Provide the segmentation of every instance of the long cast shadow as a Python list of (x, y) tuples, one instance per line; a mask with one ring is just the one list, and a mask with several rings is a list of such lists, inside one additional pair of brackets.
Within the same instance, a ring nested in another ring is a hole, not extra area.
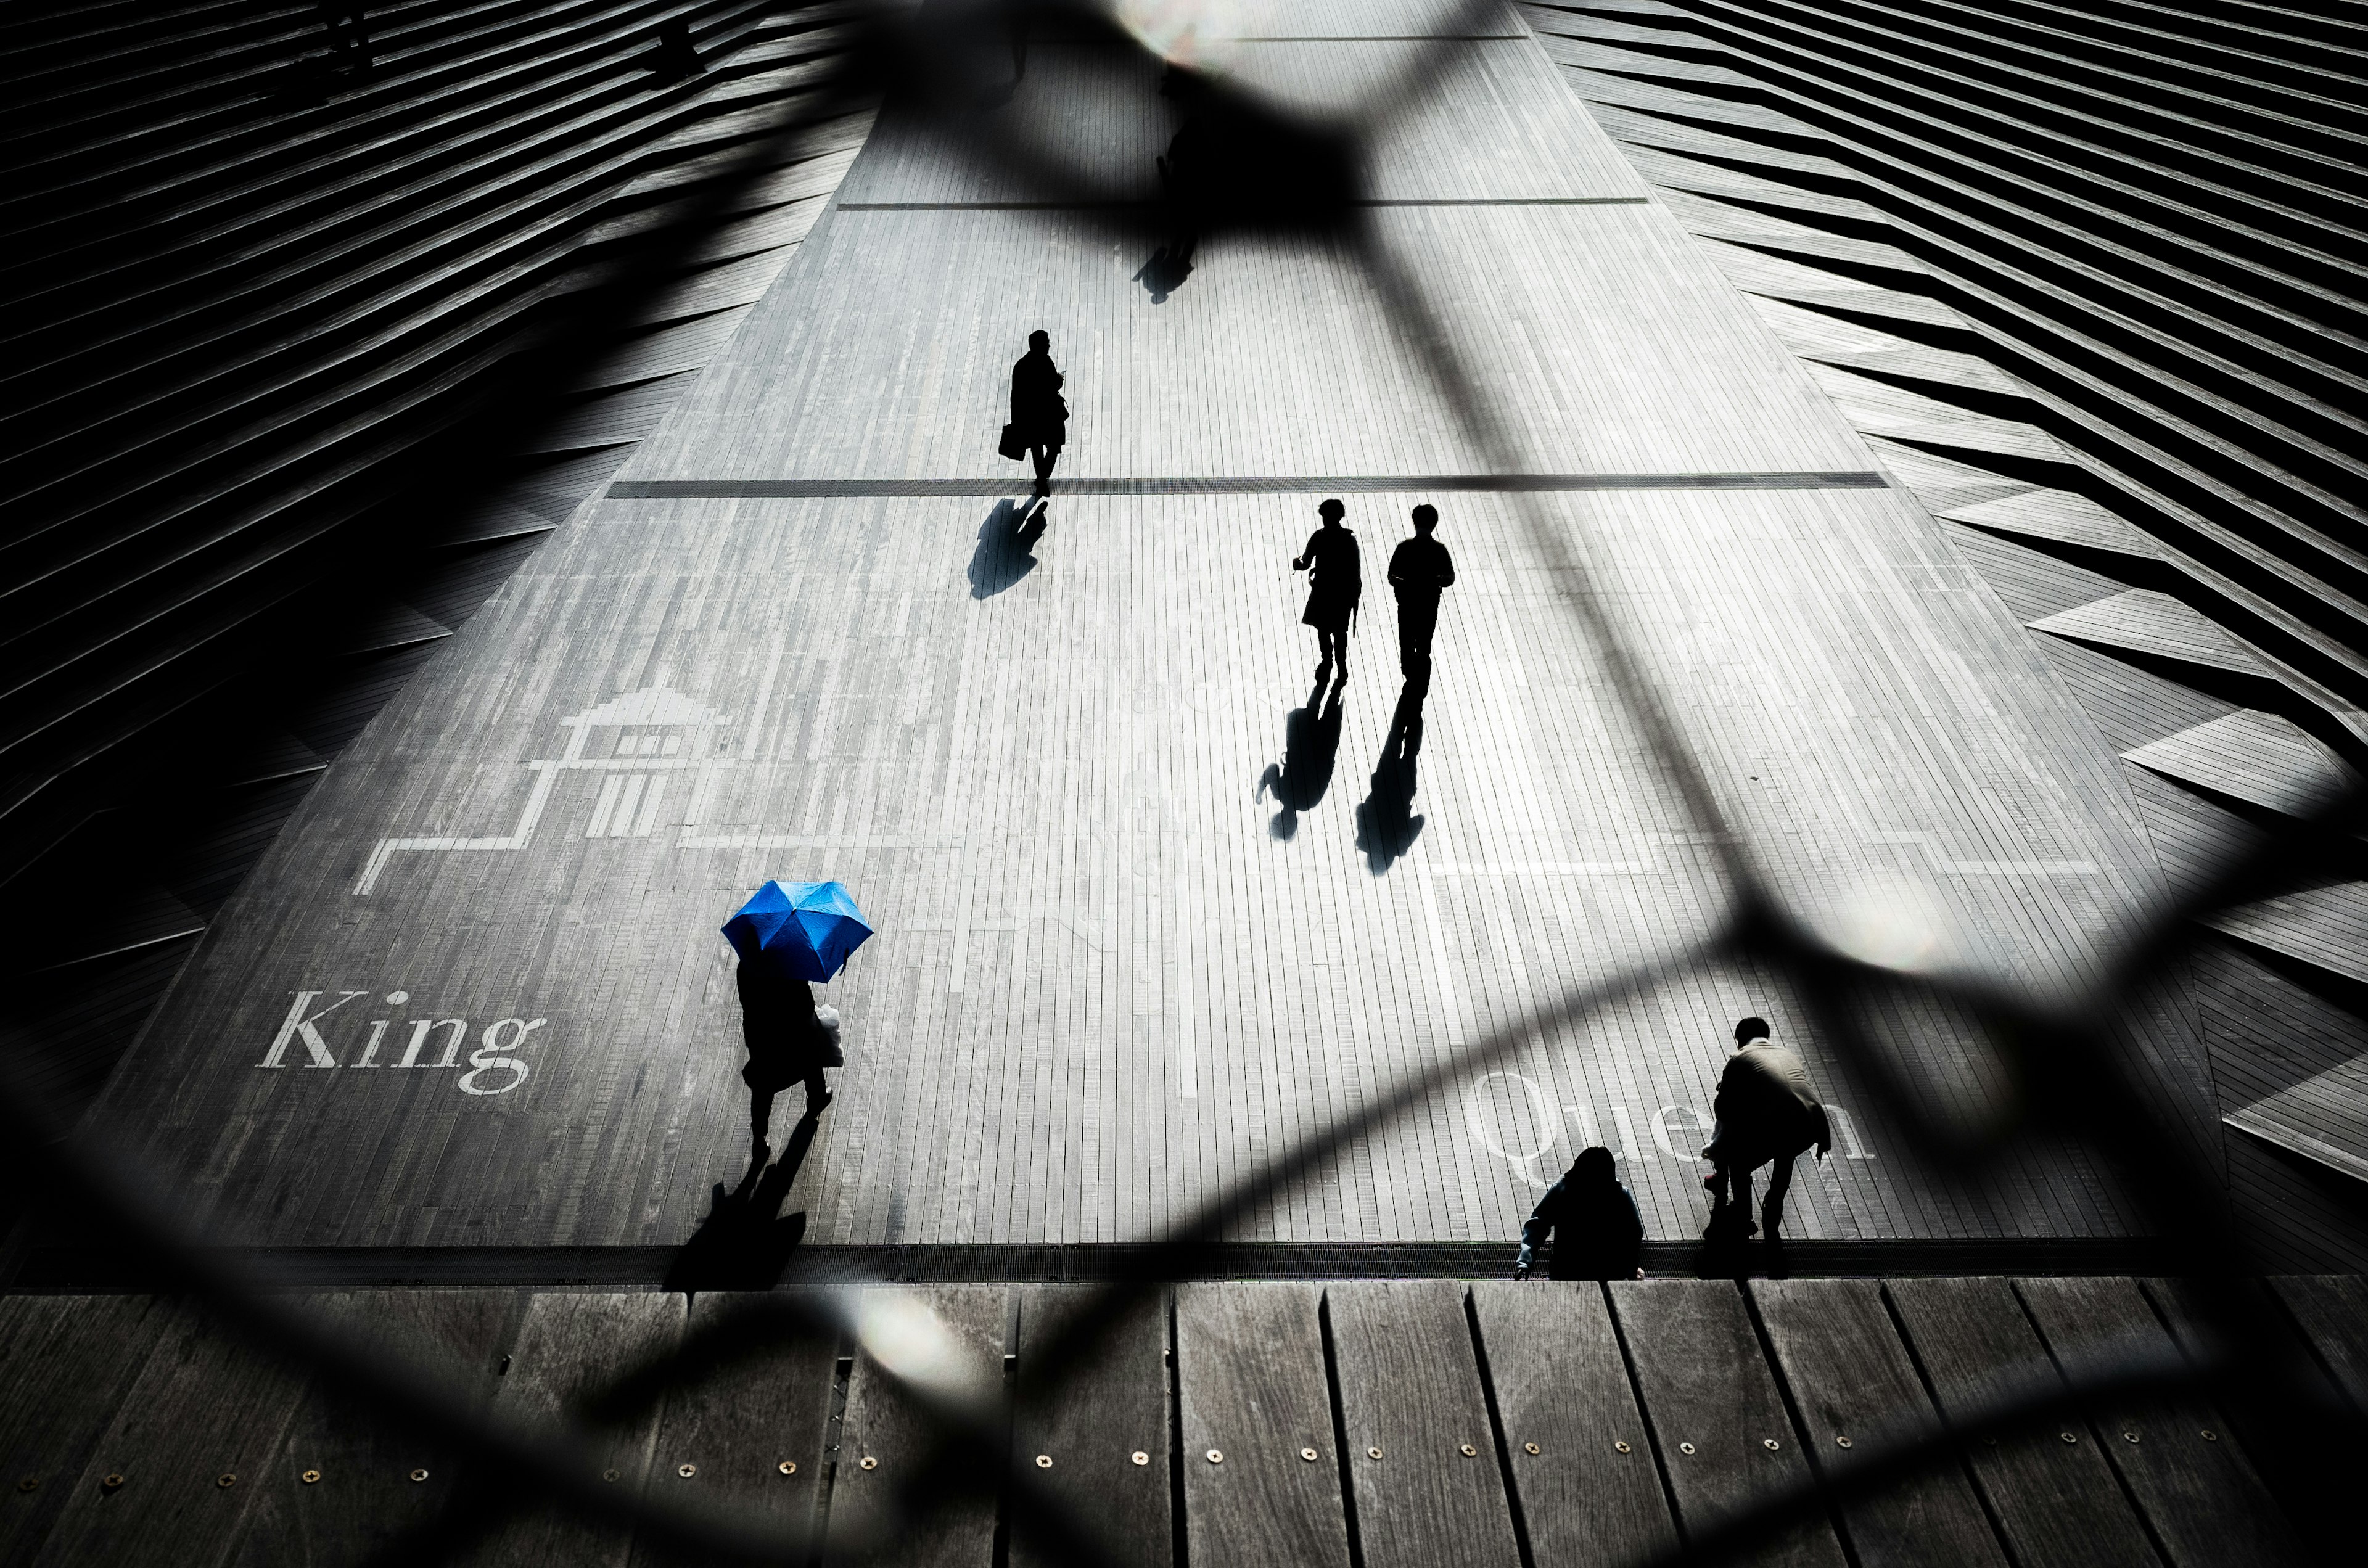
[(1428, 667), (1406, 679), (1380, 758), (1371, 778), (1368, 798), (1357, 807), (1357, 846), (1365, 853), (1370, 873), (1383, 875), (1410, 848), (1427, 820), (1410, 811), (1417, 786), (1417, 762), (1423, 738), (1423, 707), (1430, 682)]
[(782, 1217), (779, 1212), (818, 1133), (819, 1117), (810, 1113), (799, 1120), (779, 1158), (768, 1166), (752, 1163), (735, 1188), (728, 1192), (721, 1181), (712, 1185), (711, 1210), (670, 1265), (662, 1285), (667, 1290), (764, 1290), (778, 1284), (806, 1230), (807, 1217), (803, 1210)]
[(1286, 841), (1296, 834), (1298, 813), (1316, 806), (1327, 790), (1335, 769), (1342, 722), (1342, 685), (1333, 685), (1326, 695), (1326, 675), (1322, 672), (1304, 704), (1287, 715), (1284, 757), (1280, 764), (1269, 764), (1260, 778), (1254, 799), (1263, 799), (1270, 790), (1280, 808), (1269, 824), (1270, 835)]
[(979, 528), (977, 547), (966, 571), (973, 598), (984, 600), (1017, 584), (1040, 563), (1031, 551), (1047, 528), (1046, 506), (1042, 503), (1015, 502), (1008, 499), (999, 501)]

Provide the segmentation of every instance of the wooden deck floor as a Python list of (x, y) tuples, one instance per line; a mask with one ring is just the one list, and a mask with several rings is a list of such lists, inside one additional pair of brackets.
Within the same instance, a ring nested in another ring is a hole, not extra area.
[[(1014, 1391), (1013, 1463), (1075, 1509), (1121, 1563), (1435, 1564), (1629, 1563), (1786, 1486), (1888, 1453), (2017, 1387), (2047, 1386), (2102, 1346), (2165, 1355), (2195, 1335), (2179, 1286), (2131, 1278), (1725, 1281), (1193, 1284), (1161, 1292), (1085, 1364), (1062, 1371), (1043, 1355), (1078, 1287), (971, 1285), (873, 1291), (850, 1302), (856, 1333), (780, 1346), (677, 1385), (598, 1436), (610, 1481), (677, 1506), (737, 1509), (776, 1529), (817, 1530), (833, 1562), (927, 1451), (932, 1436), (872, 1356), (943, 1346), (933, 1378)], [(0, 1302), (0, 1455), (8, 1465), (0, 1554), (40, 1566), (359, 1562), (396, 1531), (427, 1524), (478, 1483), (506, 1504), (519, 1491), (295, 1369), (258, 1357), (185, 1302), (144, 1297), (17, 1296)], [(2173, 1562), (2271, 1565), (2304, 1560), (2245, 1428), (2197, 1395), (2114, 1403), (1978, 1444), (1915, 1480), (1765, 1536), (1742, 1562), (2088, 1568)], [(581, 1421), (593, 1393), (736, 1309), (732, 1295), (465, 1290), (346, 1291), (299, 1304), (450, 1379), (455, 1391), (514, 1422)], [(894, 1561), (976, 1568), (1010, 1562), (1058, 1562), (993, 1476), (939, 1512)], [(2357, 1278), (2271, 1280), (2271, 1322), (2317, 1356), (2333, 1402), (2362, 1399), (2363, 1294)], [(531, 1504), (507, 1517), (461, 1560), (489, 1565), (654, 1561), (651, 1541)]]
[[(1652, 670), (1751, 858), (1789, 902), (1836, 930), (1896, 941), (1903, 899), (1937, 904), (1963, 952), (2035, 985), (2092, 974), (2102, 942), (2164, 886), (2113, 756), (1998, 598), (1856, 434), (1569, 102), (1523, 38), (1452, 42), (1469, 97), (1417, 117), (1385, 146), (1372, 233), (1431, 292), (1531, 473), (1593, 477), (1602, 487), (1503, 494), (1429, 385), (1417, 347), (1340, 245), (1213, 239), (1164, 302), (1135, 278), (1152, 243), (1080, 212), (994, 210), (949, 136), (888, 114), (796, 261), (619, 481), (553, 539), (339, 761), (207, 942), (93, 1119), (91, 1135), (169, 1182), (231, 1239), (275, 1244), (649, 1244), (681, 1240), (746, 1147), (732, 973), (715, 926), (764, 878), (845, 880), (882, 931), (827, 996), (848, 1015), (850, 1062), (794, 1198), (827, 1243), (1105, 1242), (1138, 1237), (1274, 1152), (1565, 991), (1705, 935), (1731, 892), (1708, 835), (1682, 813), (1572, 613), (1583, 590)], [(1784, 976), (1668, 964), (1647, 994), (1383, 1131), (1246, 1229), (1246, 1239), (1358, 1242), (1506, 1236), (1577, 1146), (1610, 1142), (1657, 1237), (1700, 1229), (1699, 1144), (1731, 1020), (1769, 1015), (1845, 1116), (1838, 1157), (1794, 1187), (1802, 1236), (2118, 1235), (2133, 1213), (2076, 1152), (2027, 1148), (1975, 1191), (1939, 1184), (1826, 1057)], [(1037, 325), (1052, 331), (1076, 417), (1061, 477), (1104, 482), (1020, 534), (993, 449), (1009, 364)], [(1286, 565), (1338, 480), (1375, 586), (1338, 705), (1309, 690), (1315, 653)], [(1381, 564), (1427, 498), (1457, 560), (1417, 746), (1409, 746)], [(1891, 1023), (1945, 1109), (1976, 1110), (1990, 1075), (1963, 1020), (1906, 1014)], [(2209, 1149), (2217, 1126), (2187, 1003), (2144, 1021), (2165, 1108)], [(1340, 13), (1257, 48), (1269, 81), (1316, 92), (1372, 67)], [(1528, 523), (1541, 517), (1588, 562), (1585, 586), (1543, 564)], [(1045, 48), (1019, 104), (1070, 69)], [(1412, 476), (1466, 477), (1479, 489), (1387, 489)]]

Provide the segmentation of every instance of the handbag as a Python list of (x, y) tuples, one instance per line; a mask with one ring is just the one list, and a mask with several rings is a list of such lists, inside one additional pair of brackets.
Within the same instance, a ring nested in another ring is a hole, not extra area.
[(1029, 457), (1028, 446), (1019, 437), (1015, 425), (1007, 423), (1002, 428), (998, 449), (1001, 456), (1011, 460), (1024, 460)]

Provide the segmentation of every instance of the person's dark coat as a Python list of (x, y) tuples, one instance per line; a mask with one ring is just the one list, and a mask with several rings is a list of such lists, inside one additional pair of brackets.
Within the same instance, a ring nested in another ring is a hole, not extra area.
[(1046, 351), (1032, 349), (1014, 364), (1011, 380), (1010, 419), (1015, 434), (1023, 445), (1057, 450), (1064, 445), (1068, 409), (1061, 392), (1065, 381)]
[(1602, 1158), (1591, 1162), (1584, 1156), (1543, 1195), (1522, 1231), (1522, 1261), (1552, 1235), (1554, 1243), (1549, 1277), (1555, 1279), (1629, 1279), (1640, 1267), (1643, 1227), (1633, 1196), (1617, 1181), (1609, 1150), (1589, 1150)]
[(1434, 537), (1417, 535), (1400, 543), (1392, 555), (1386, 577), (1402, 606), (1418, 611), (1426, 609), (1435, 618), (1443, 589), (1455, 582), (1454, 567), (1448, 548)]
[(1302, 622), (1321, 631), (1345, 634), (1361, 598), (1361, 571), (1360, 551), (1354, 533), (1344, 526), (1327, 526), (1315, 530), (1301, 558), (1309, 562), (1310, 589)]
[(742, 1070), (743, 1082), (758, 1090), (780, 1091), (825, 1067), (843, 1066), (844, 1057), (835, 1035), (821, 1024), (810, 984), (784, 975), (764, 964), (742, 960), (737, 969), (737, 985), (743, 1012), (744, 1038), (750, 1060)]
[(1722, 1167), (1748, 1171), (1776, 1159), (1788, 1160), (1813, 1144), (1821, 1157), (1830, 1149), (1832, 1140), (1828, 1114), (1813, 1091), (1799, 1055), (1763, 1038), (1748, 1042), (1726, 1062), (1713, 1104), (1718, 1130), (1713, 1142), (1703, 1149), (1704, 1156)]

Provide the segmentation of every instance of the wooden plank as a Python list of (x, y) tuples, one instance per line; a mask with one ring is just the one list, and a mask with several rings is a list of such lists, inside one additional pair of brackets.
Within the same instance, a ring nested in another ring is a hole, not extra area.
[[(614, 1425), (594, 1426), (585, 1418), (584, 1404), (612, 1385), (620, 1375), (673, 1349), (685, 1322), (685, 1298), (675, 1293), (549, 1293), (531, 1296), (492, 1405), (495, 1417), (534, 1426), (563, 1426), (593, 1446), (592, 1460), (603, 1480), (636, 1495), (645, 1487), (660, 1416), (657, 1407)], [(468, 1560), (487, 1568), (536, 1568), (561, 1561), (583, 1568), (627, 1562), (632, 1543), (629, 1530), (584, 1519), (558, 1504), (529, 1502), (473, 1550)]]
[(152, 1296), (13, 1296), (0, 1300), (0, 1562), (29, 1562), (87, 1471), (93, 1446), (142, 1369), (174, 1310)]
[[(1929, 1440), (1941, 1430), (1937, 1414), (1884, 1303), (1879, 1281), (1855, 1280), (1755, 1281), (1749, 1288), (1805, 1432), (1813, 1464), (1841, 1463), (1845, 1457), (1873, 1460), (1890, 1450)], [(1961, 1468), (1950, 1462), (1873, 1496), (1842, 1506), (1844, 1526), (1860, 1568), (1884, 1568), (1887, 1565), (1958, 1563), (2003, 1568), (2008, 1560)]]
[(2316, 737), (2277, 714), (2245, 708), (2122, 754), (2131, 761), (2178, 780), (2288, 814), (2302, 815), (2317, 809), (2357, 781), (2353, 770)]
[[(209, 1313), (180, 1308), (162, 1326), (154, 1349), (97, 1441), (35, 1562), (48, 1568), (154, 1560), (165, 1542), (176, 1563), (201, 1565), (222, 1561), (233, 1541), (298, 1403), (304, 1381), (301, 1372), (259, 1353)], [(120, 1485), (108, 1487), (106, 1479), (120, 1475)]]
[[(1815, 1481), (1738, 1290), (1724, 1281), (1664, 1280), (1612, 1283), (1606, 1289), (1629, 1354), (1682, 1530), (1690, 1537), (1731, 1517), (1763, 1497), (1811, 1484)], [(1833, 1567), (1846, 1561), (1828, 1521), (1820, 1515), (1768, 1535), (1746, 1560), (1756, 1563)]]
[[(655, 1442), (651, 1493), (673, 1502), (726, 1507), (787, 1532), (812, 1529), (820, 1492), (839, 1341), (835, 1332), (785, 1337), (761, 1352), (669, 1390)], [(746, 1299), (735, 1292), (700, 1292), (690, 1301), (687, 1332), (695, 1335)], [(637, 1567), (689, 1561), (638, 1540), (632, 1557)]]
[(2225, 933), (2354, 980), (2368, 983), (2368, 881), (2345, 881), (2317, 888), (2307, 888), (2204, 915), (2203, 923)]
[(1473, 1300), (1488, 1377), (1503, 1427), (1513, 1488), (1534, 1568), (1574, 1568), (1580, 1563), (1634, 1562), (1674, 1547), (1677, 1537), (1668, 1501), (1602, 1290), (1593, 1283), (1533, 1279), (1526, 1282), (1489, 1281), (1473, 1286)]
[(1520, 1556), (1460, 1281), (1425, 1280), (1332, 1285), (1325, 1292), (1362, 1561), (1371, 1568), (1454, 1562), (1515, 1568)]
[[(2297, 1562), (2303, 1556), (2290, 1526), (2228, 1432), (2225, 1419), (2204, 1401), (2191, 1394), (2147, 1400), (2117, 1395), (2086, 1401), (2098, 1439), (2176, 1568)], [(2077, 1379), (2082, 1368), (2119, 1350), (2169, 1356), (2174, 1343), (2134, 1280), (2123, 1278), (2021, 1279), (2016, 1287), (2059, 1365)]]
[[(2099, 1449), (2081, 1423), (2067, 1444), (2053, 1430), (1973, 1446), (1968, 1461), (2007, 1542), (2021, 1568), (2156, 1568), (2158, 1560)], [(1944, 1417), (1961, 1419), (2006, 1391), (2029, 1381), (2055, 1382), (2058, 1377), (2008, 1282), (1998, 1278), (1894, 1279), (1885, 1286)]]
[[(1084, 1357), (1055, 1366), (1043, 1358), (1076, 1308), (1099, 1293), (1083, 1287), (1034, 1286), (1021, 1293), (1013, 1449), (1015, 1462), (1090, 1527), (1115, 1563), (1148, 1568), (1173, 1561), (1168, 1303), (1164, 1291), (1148, 1298)], [(1067, 1560), (1043, 1544), (1030, 1528), (1029, 1513), (1014, 1502), (1009, 1560), (1021, 1568)]]
[(2038, 489), (1992, 500), (1971, 503), (1938, 513), (1944, 518), (1986, 529), (2150, 559), (2160, 557), (2161, 551), (2152, 539), (2116, 514), (2074, 491)]
[(2073, 640), (2248, 675), (2266, 674), (2257, 656), (2230, 634), (2181, 600), (2152, 590), (2130, 589), (2090, 604), (2030, 622), (2032, 629)]
[(2334, 1381), (2362, 1413), (2368, 1413), (2368, 1281), (2356, 1275), (2277, 1277), (2269, 1282), (2320, 1358)]
[[(1305, 1568), (1343, 1568), (1349, 1559), (1315, 1287), (1294, 1284), (1191, 1284), (1177, 1288), (1176, 1344), (1189, 1558), (1200, 1563), (1258, 1562)], [(1312, 1447), (1319, 1459), (1307, 1462), (1301, 1452)]]
[(866, 1290), (857, 1313), (860, 1330), (833, 1483), (828, 1526), (830, 1561), (848, 1561), (866, 1541), (894, 1540), (888, 1560), (915, 1568), (986, 1568), (993, 1555), (997, 1507), (991, 1479), (981, 1491), (938, 1491), (939, 1505), (916, 1517), (898, 1502), (896, 1493), (939, 1442), (939, 1428), (882, 1369), (882, 1359), (946, 1391), (979, 1399), (996, 1399), (1002, 1393), (1008, 1290), (1003, 1286), (953, 1286), (906, 1290), (877, 1288)]
[[(240, 1566), (355, 1563), (431, 1518), (451, 1499), (461, 1471), (455, 1453), (317, 1385), (306, 1392), (268, 1473), (257, 1478), (257, 1488), (234, 1557)], [(416, 1367), (482, 1407), (496, 1390), (500, 1358), (521, 1303), (517, 1291), (468, 1290), (377, 1290), (323, 1296), (313, 1305), (342, 1331), (355, 1335), (379, 1355)]]

